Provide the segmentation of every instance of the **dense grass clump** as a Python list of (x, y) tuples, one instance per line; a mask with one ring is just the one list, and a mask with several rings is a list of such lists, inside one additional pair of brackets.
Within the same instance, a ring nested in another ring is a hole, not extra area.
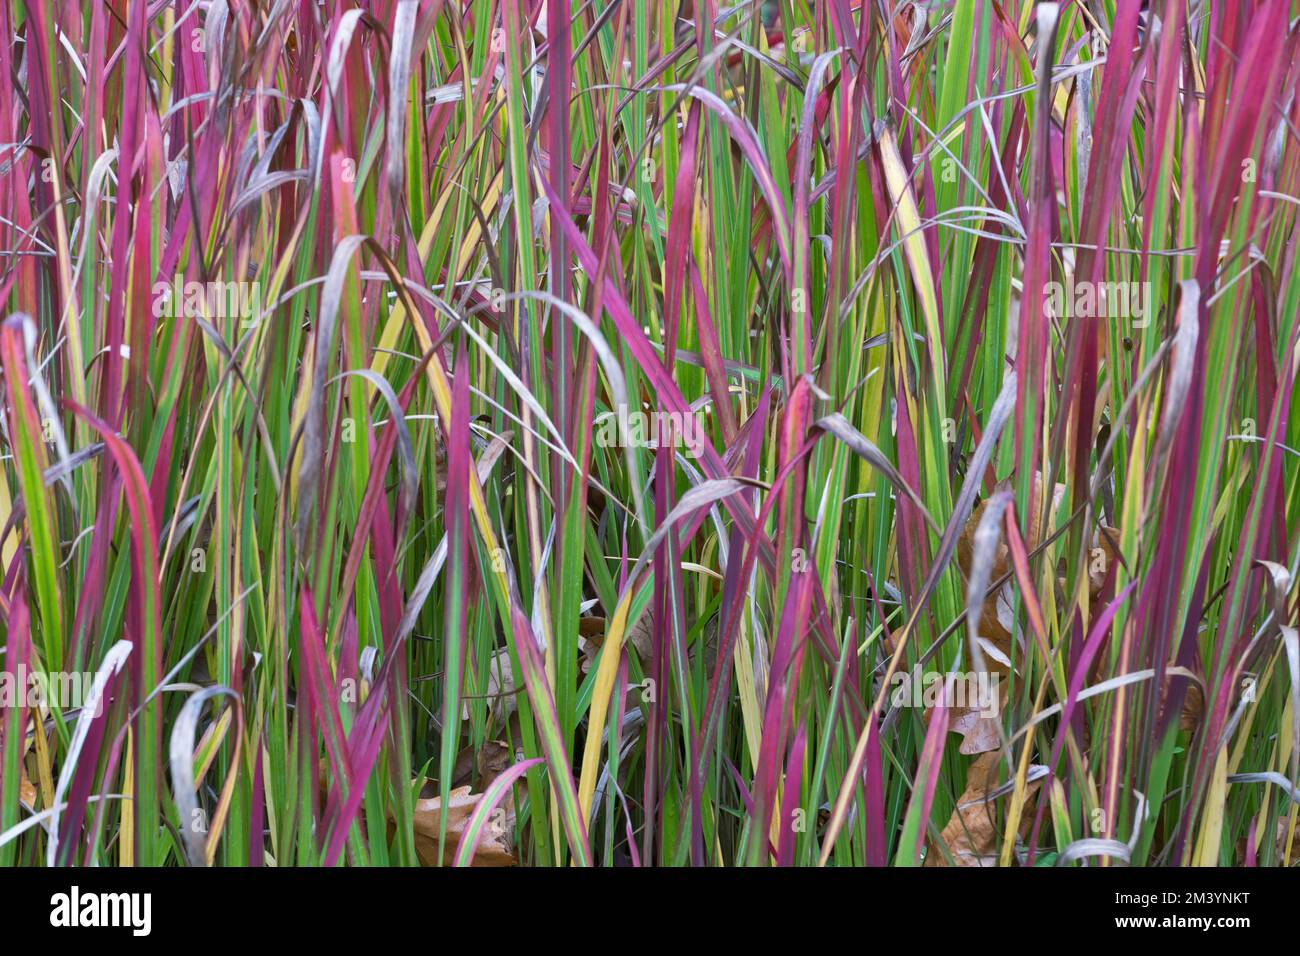
[(1300, 4), (1293, 0), (941, 0), (565, 0), (15, 0), (0, 7), (0, 444), (0, 865), (1294, 865), (1300, 792), (1300, 426), (1294, 383), (1300, 358)]

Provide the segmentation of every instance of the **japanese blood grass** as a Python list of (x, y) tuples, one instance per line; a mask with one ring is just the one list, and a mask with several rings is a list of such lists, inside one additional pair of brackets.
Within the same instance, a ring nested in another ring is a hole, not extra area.
[[(474, 865), (488, 846), (524, 865), (1293, 865), (1300, 787), (1300, 645), (1297, 628), (1300, 421), (1291, 418), (1300, 350), (1300, 2), (961, 0), (925, 5), (853, 1), (393, 0), (276, 3), (16, 2), (0, 8), (0, 376), (0, 608), (4, 672), (86, 675), (80, 700), (0, 684), (0, 865)], [(975, 733), (971, 706), (897, 691), (946, 674), (994, 680), (994, 709)], [(434, 805), (432, 851), (417, 847), (417, 814)]]

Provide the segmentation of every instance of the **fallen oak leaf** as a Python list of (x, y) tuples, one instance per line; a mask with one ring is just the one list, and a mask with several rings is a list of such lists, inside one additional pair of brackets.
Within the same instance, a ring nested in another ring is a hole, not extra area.
[[(966, 676), (975, 678), (977, 683), (954, 683), (948, 687), (949, 732), (962, 734), (963, 740), (958, 751), (965, 755), (976, 755), (998, 750), (1002, 743), (1001, 727), (998, 715), (1002, 713), (1008, 695), (1008, 684), (1001, 679), (998, 671), (992, 668), (987, 674), (974, 673)], [(926, 708), (923, 719), (927, 726), (934, 713), (933, 708)], [(985, 648), (986, 660), (989, 655), (989, 648)]]
[(579, 638), (578, 643), (582, 657), (580, 661), (580, 673), (585, 676), (595, 664), (606, 634), (607, 623), (605, 618), (596, 616), (584, 616), (579, 619)]
[(513, 802), (513, 785), (524, 772), (544, 762), (544, 758), (539, 757), (519, 762), (505, 770), (482, 794), (478, 804), (462, 831), (456, 850), (453, 865), (459, 867), (488, 864), (476, 864), (478, 850), (486, 830), (500, 836), (504, 828), (494, 820), (499, 815), (498, 804), (504, 801)]
[(588, 638), (595, 637), (603, 637), (606, 631), (607, 626), (605, 617), (595, 616), (584, 616), (579, 618), (579, 633), (580, 637)]
[[(1088, 562), (1089, 591), (1092, 598), (1096, 599), (1104, 585), (1107, 569), (1121, 556), (1118, 547), (1120, 533), (1118, 529), (1106, 526), (1099, 526), (1092, 531)], [(1057, 482), (1053, 495), (1046, 528), (1042, 521), (1042, 473), (1036, 473), (1030, 504), (1030, 511), (1025, 538), (1026, 546), (1033, 550), (1056, 528), (1060, 507), (1066, 491), (1066, 485)], [(974, 536), (991, 498), (986, 498), (973, 510), (958, 540), (957, 559), (964, 575), (969, 577), (974, 557)], [(989, 581), (996, 581), (1008, 574), (1011, 569), (1008, 546), (1002, 537), (997, 542)], [(1005, 479), (996, 486), (996, 491), (1012, 490), (1011, 482)]]
[[(929, 867), (993, 867), (998, 865), (998, 849), (1002, 831), (993, 811), (993, 801), (1010, 791), (1008, 785), (995, 786), (999, 755), (995, 750), (980, 754), (968, 768), (965, 789), (958, 800), (952, 815), (939, 836), (952, 857), (951, 865), (940, 849), (933, 845), (928, 848), (923, 865)], [(1027, 791), (1025, 809), (1022, 813), (1021, 836), (1026, 832), (1033, 818), (1032, 802), (1045, 774), (1045, 768), (1031, 767), (1026, 786)]]
[[(1003, 679), (1012, 672), (1015, 641), (1013, 637), (1015, 592), (1011, 581), (1006, 582), (985, 594), (976, 633), (987, 674), (995, 681), (999, 698), (999, 710), (1005, 701), (1006, 689)], [(960, 706), (953, 708), (949, 731), (963, 735), (960, 753), (970, 755), (987, 753), (1001, 746), (998, 721), (982, 709)], [(1099, 600), (1111, 562), (1118, 558), (1118, 530), (1102, 526), (1094, 531), (1088, 566), (1089, 598)], [(958, 540), (957, 557), (964, 576), (970, 577), (975, 555), (975, 534), (992, 498), (986, 498), (972, 512)], [(1031, 499), (1028, 542), (1035, 542), (1043, 539), (1042, 514), (1043, 483), (1041, 473), (1036, 473)], [(1007, 543), (999, 537), (994, 551), (989, 580), (996, 581), (1009, 573), (1011, 567)], [(1066, 487), (1059, 483), (1055, 487), (1048, 517), (1048, 528), (1054, 527)], [(997, 486), (999, 490), (1010, 490), (1010, 481), (1003, 481)], [(1184, 716), (1191, 698), (1189, 693)]]
[(1193, 682), (1188, 685), (1184, 696), (1179, 719), (1179, 729), (1185, 731), (1195, 731), (1199, 726), (1202, 718), (1204, 707), (1204, 700), (1203, 695), (1198, 685)]
[(953, 708), (954, 717), (949, 728), (950, 732), (962, 734), (963, 739), (958, 751), (964, 755), (983, 754), (999, 750), (1001, 743), (1000, 724), (997, 717), (987, 715), (976, 708), (968, 707)]
[[(489, 699), (489, 712), (492, 716), (492, 723), (508, 721), (518, 708), (517, 694), (520, 689), (514, 674), (508, 649), (503, 648), (495, 653), (488, 662), (486, 688), (480, 691), (477, 687), (467, 688), (466, 694), (470, 696), (483, 696)], [(466, 700), (462, 705), (462, 720), (468, 720), (470, 716), (469, 704)]]
[[(474, 851), (471, 866), (478, 867), (509, 867), (517, 864), (507, 840), (514, 823), (513, 808), (497, 807), (502, 816), (491, 825), (483, 827), (478, 844)], [(439, 838), (444, 814), (440, 796), (415, 801), (413, 820), (416, 853), (423, 866), (436, 866), (439, 862)], [(457, 848), (469, 822), (484, 795), (472, 793), (470, 786), (463, 786), (451, 791), (446, 810), (446, 836), (441, 861), (442, 865), (450, 866), (455, 863)]]
[(502, 740), (486, 739), (479, 747), (469, 746), (461, 750), (456, 759), (453, 770), (451, 787), (455, 788), (466, 785), (475, 784), (484, 790), (502, 773), (508, 768), (514, 759), (514, 755), (508, 744)]
[(26, 806), (30, 808), (35, 808), (38, 798), (38, 792), (36, 787), (28, 777), (21, 763), (19, 765), (19, 800)]

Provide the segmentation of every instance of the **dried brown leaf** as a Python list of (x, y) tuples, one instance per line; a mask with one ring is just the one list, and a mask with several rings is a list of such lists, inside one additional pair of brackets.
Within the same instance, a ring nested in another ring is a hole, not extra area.
[[(440, 829), (442, 824), (443, 810), (440, 797), (432, 797), (416, 801), (413, 819), (416, 852), (423, 866), (437, 866)], [(514, 811), (504, 803), (498, 808), (504, 814), (498, 825), (485, 826), (471, 864), (475, 867), (513, 867), (516, 862), (507, 840), (513, 828)], [(449, 866), (453, 864), (460, 838), (484, 794), (471, 792), (470, 786), (463, 786), (451, 791), (446, 813), (447, 823), (442, 865)]]
[[(1002, 834), (1002, 826), (995, 811), (995, 802), (988, 799), (989, 792), (998, 785), (999, 754), (995, 752), (980, 753), (967, 770), (966, 786), (948, 823), (940, 833), (953, 859), (952, 865), (959, 867), (994, 867), (998, 865), (998, 850)], [(1033, 820), (1032, 803), (1041, 781), (1028, 783), (1025, 811), (1022, 815), (1022, 834)], [(926, 854), (924, 865), (931, 867), (946, 867), (950, 865), (942, 850), (932, 844)]]

